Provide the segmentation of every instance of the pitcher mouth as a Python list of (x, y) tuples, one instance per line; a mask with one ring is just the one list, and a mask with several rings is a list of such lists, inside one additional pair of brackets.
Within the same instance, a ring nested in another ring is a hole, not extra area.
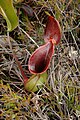
[(42, 74), (43, 73), (48, 69), (50, 61), (52, 57), (54, 50), (54, 46), (50, 40), (49, 42), (37, 49), (36, 50), (32, 55), (29, 60), (28, 67), (30, 72), (34, 74)]

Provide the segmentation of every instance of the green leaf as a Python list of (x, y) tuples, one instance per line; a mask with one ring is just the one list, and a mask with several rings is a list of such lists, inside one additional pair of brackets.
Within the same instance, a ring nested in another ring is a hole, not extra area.
[(46, 81), (47, 77), (47, 73), (46, 72), (42, 74), (32, 75), (30, 79), (28, 79), (28, 80), (25, 85), (24, 85), (26, 90), (29, 91), (34, 92), (38, 91), (39, 87), (40, 89)]
[(8, 31), (11, 31), (15, 29), (18, 25), (18, 18), (15, 12), (15, 10), (13, 6), (13, 1), (11, 0), (0, 0), (0, 14), (4, 17), (5, 21), (6, 19)]

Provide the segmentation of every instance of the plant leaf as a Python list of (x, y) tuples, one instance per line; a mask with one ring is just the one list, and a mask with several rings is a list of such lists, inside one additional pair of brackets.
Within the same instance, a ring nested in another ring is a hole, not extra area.
[(57, 45), (60, 41), (61, 37), (61, 29), (59, 23), (54, 17), (50, 16), (48, 16), (48, 19), (44, 33), (44, 38), (45, 42), (52, 41), (52, 43)]
[(8, 31), (11, 31), (15, 29), (18, 25), (18, 18), (15, 12), (13, 5), (13, 1), (11, 0), (0, 0), (0, 13), (4, 18), (6, 20), (7, 24)]
[(41, 74), (47, 70), (51, 59), (54, 51), (54, 44), (53, 46), (52, 42), (49, 42), (44, 45), (35, 50), (29, 59), (28, 66), (31, 73), (36, 74), (38, 73)]
[(46, 72), (42, 74), (32, 75), (31, 78), (29, 78), (25, 85), (24, 85), (26, 90), (28, 91), (35, 92), (39, 89), (37, 88), (41, 88), (46, 81), (47, 77), (47, 73)]

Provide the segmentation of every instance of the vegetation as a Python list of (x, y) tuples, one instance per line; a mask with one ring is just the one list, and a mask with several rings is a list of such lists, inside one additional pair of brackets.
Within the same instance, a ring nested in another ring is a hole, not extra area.
[(32, 75), (28, 69), (28, 61), (32, 53), (40, 46), (44, 44), (43, 36), (44, 32), (44, 28), (46, 24), (47, 18), (47, 14), (49, 14), (53, 16), (59, 21), (61, 28), (62, 33), (62, 37), (59, 45), (55, 46), (55, 52), (53, 56), (48, 70), (47, 71), (48, 77), (45, 84), (43, 84), (43, 87), (39, 88), (39, 90), (35, 92), (29, 92), (25, 90), (23, 83), (23, 79), (20, 71), (17, 65), (15, 60), (12, 55), (12, 52), (9, 45), (8, 40), (7, 27), (6, 22), (3, 17), (3, 16), (0, 15), (0, 119), (3, 120), (78, 120), (80, 117), (80, 62), (79, 52), (80, 42), (80, 35), (79, 37), (80, 29), (80, 4), (79, 0), (73, 1), (75, 0), (13, 0), (13, 4), (15, 8), (16, 13), (19, 19), (19, 24), (17, 28), (13, 30), (14, 25), (13, 27), (12, 25), (12, 30), (9, 34), (12, 47), (12, 50), (15, 51), (16, 55), (24, 70), (26, 75), (29, 79)]

